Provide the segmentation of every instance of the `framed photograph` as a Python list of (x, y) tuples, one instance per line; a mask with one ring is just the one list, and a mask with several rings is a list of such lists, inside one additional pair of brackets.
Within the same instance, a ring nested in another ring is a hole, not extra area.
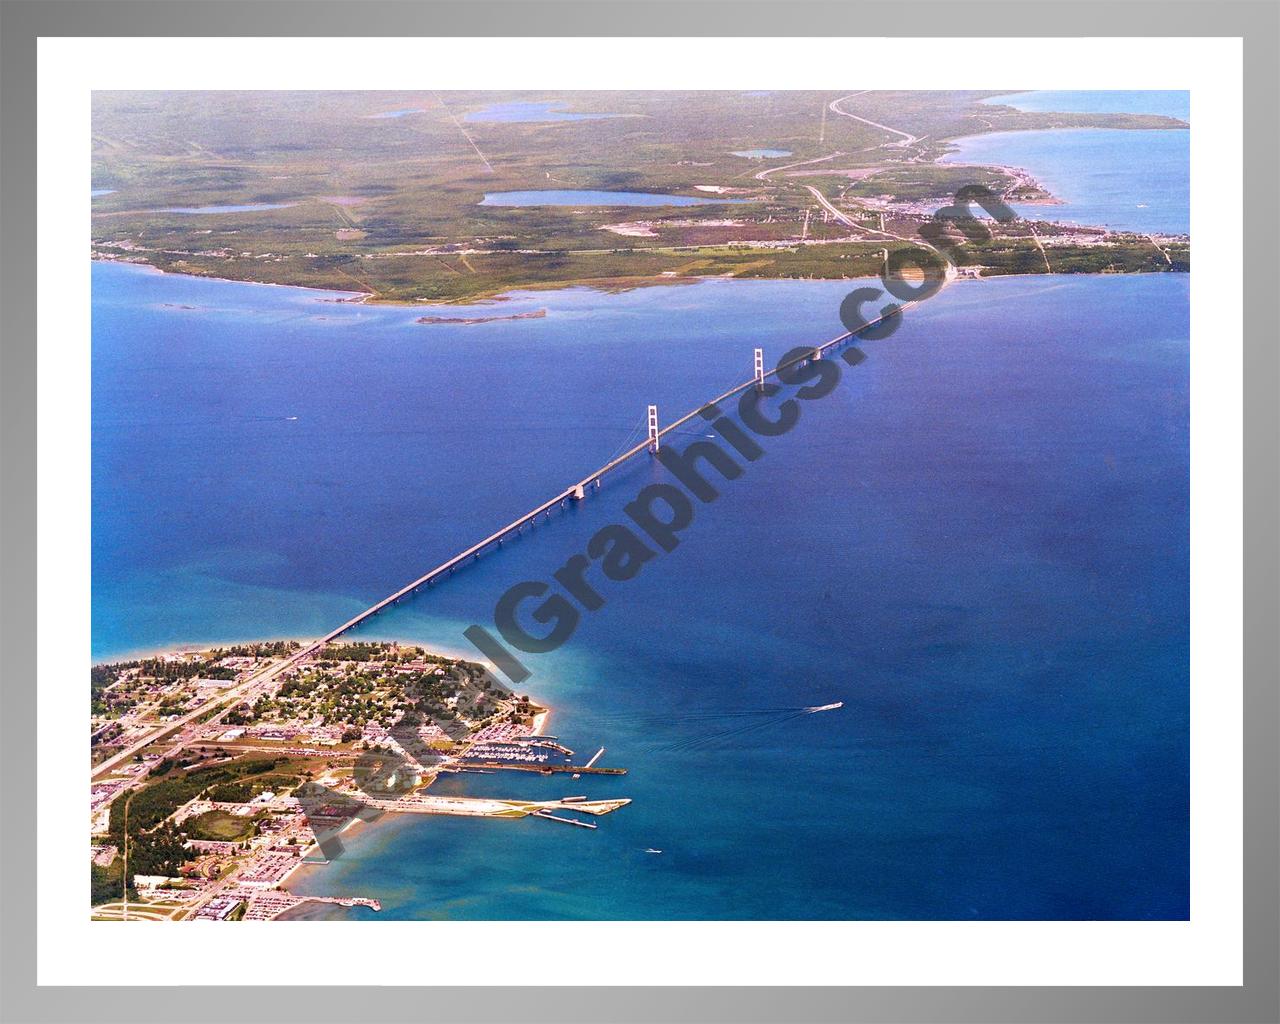
[(1276, 1018), (1276, 263), (1276, 4), (1183, 4), (1166, 24), (1144, 3), (1113, 4), (1084, 38), (1062, 4), (997, 5), (778, 5), (124, 4), (4, 4), (4, 186), (6, 507), (5, 1020), (1272, 1020)]

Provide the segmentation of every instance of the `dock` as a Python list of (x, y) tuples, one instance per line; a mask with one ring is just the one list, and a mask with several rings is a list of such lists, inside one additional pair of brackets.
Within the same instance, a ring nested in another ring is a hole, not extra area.
[(466, 761), (457, 763), (460, 770), (505, 770), (533, 772), (543, 774), (563, 773), (609, 775), (627, 775), (627, 769), (599, 767), (585, 765), (579, 766), (546, 762), (531, 763), (492, 761), (477, 762)]
[(594, 815), (605, 815), (629, 804), (630, 798), (619, 798), (565, 803), (559, 800), (533, 801), (414, 794), (397, 798), (383, 799), (365, 798), (361, 803), (385, 812), (453, 815), (498, 818), (519, 818), (531, 815), (543, 816), (545, 812), (564, 809)]
[(321, 903), (347, 907), (363, 906), (377, 912), (381, 910), (381, 904), (379, 899), (360, 897), (305, 896), (298, 899), (309, 902)]
[(599, 826), (592, 822), (587, 822), (555, 815), (546, 810), (533, 812), (532, 816), (543, 818), (567, 824), (589, 829), (595, 829)]

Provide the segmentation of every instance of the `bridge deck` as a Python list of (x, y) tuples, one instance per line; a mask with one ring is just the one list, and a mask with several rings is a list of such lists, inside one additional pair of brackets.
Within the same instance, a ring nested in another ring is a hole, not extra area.
[[(604, 476), (648, 449), (650, 441), (646, 438), (524, 515), (500, 528), (475, 544), (430, 570), (385, 598), (361, 612), (296, 654), (292, 661), (298, 661), (372, 617), (404, 597), (455, 569), (460, 565), (565, 501), (573, 498), (576, 490), (596, 484)], [(818, 346), (801, 356), (781, 364), (763, 374), (765, 380), (778, 376), (781, 371), (797, 365), (853, 339), (856, 335), (885, 321), (888, 316), (878, 316), (854, 332), (846, 332)], [(698, 416), (702, 408), (730, 399), (756, 384), (757, 379), (753, 376), (682, 416), (658, 431), (659, 439)], [(905, 312), (919, 302), (902, 303), (900, 311)]]
[[(376, 603), (282, 661), (273, 663), (228, 690), (214, 703), (225, 705), (287, 672), (327, 644), (409, 594), (456, 568), (464, 562), (559, 504), (572, 498), (576, 489), (590, 486), (649, 447), (647, 438), (535, 508)], [(140, 739), (92, 769), (93, 778), (101, 778), (126, 759), (157, 740), (176, 733), (210, 710), (206, 704)], [(846, 332), (762, 374), (766, 380), (777, 376), (781, 371), (824, 353), (853, 339), (856, 335), (885, 321), (889, 317), (879, 316), (853, 332)], [(682, 416), (658, 431), (659, 439), (698, 416), (702, 408), (727, 400), (753, 386), (757, 381), (754, 376)], [(899, 310), (904, 313), (921, 301), (902, 302)], [(593, 772), (612, 773), (613, 769), (592, 769)]]

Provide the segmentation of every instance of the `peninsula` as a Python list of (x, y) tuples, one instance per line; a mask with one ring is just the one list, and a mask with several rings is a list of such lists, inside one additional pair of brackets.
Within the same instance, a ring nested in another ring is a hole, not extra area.
[[(990, 241), (966, 245), (961, 272), (971, 276), (1057, 272), (1164, 272), (1189, 270), (1188, 238), (1051, 224), (1054, 197), (1022, 168), (943, 164), (958, 138), (987, 133), (1059, 128), (1182, 129), (1184, 121), (1158, 115), (1030, 112), (992, 101), (992, 91), (850, 93), (772, 92), (503, 93), (501, 114), (489, 114), (496, 94), (482, 92), (359, 94), (253, 93), (228, 106), (200, 94), (100, 93), (95, 96), (94, 188), (92, 250), (97, 259), (130, 261), (187, 274), (356, 292), (360, 301), (417, 304), (477, 302), (517, 289), (588, 285), (609, 290), (706, 278), (851, 278), (877, 275), (885, 253), (915, 243), (920, 225), (962, 185), (980, 183), (1012, 201), (1043, 205), (1047, 218), (998, 226)], [(265, 119), (291, 127), (273, 142), (251, 131)]]
[(299, 642), (279, 641), (164, 654), (92, 668), (91, 886), (95, 920), (271, 920), (309, 900), (379, 908), (378, 900), (361, 897), (301, 897), (288, 892), (288, 878), (306, 863), (324, 863), (342, 854), (341, 834), (357, 823), (389, 814), (438, 814), (510, 819), (533, 816), (582, 827), (630, 802), (626, 798), (531, 800), (439, 796), (426, 792), (438, 776), (473, 771), (623, 775), (622, 769), (572, 764), (574, 752), (544, 733), (549, 709), (507, 689), (478, 664), (434, 654), (420, 646), (386, 642), (331, 642), (307, 654)]

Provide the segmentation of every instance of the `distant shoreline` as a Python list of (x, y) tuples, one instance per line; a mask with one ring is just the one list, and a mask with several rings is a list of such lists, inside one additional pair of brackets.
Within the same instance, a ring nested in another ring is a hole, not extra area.
[[(145, 262), (109, 258), (94, 254), (90, 262), (138, 267), (168, 276), (203, 281), (214, 281), (234, 284), (296, 289), (321, 295), (340, 295), (357, 297), (344, 304), (411, 309), (480, 306), (506, 301), (517, 292), (564, 290), (572, 288), (590, 288), (603, 294), (645, 287), (681, 287), (706, 281), (733, 280), (756, 282), (791, 281), (807, 280), (811, 283), (868, 280), (875, 279), (875, 274), (856, 277), (802, 279), (787, 277), (763, 278), (733, 278), (720, 275), (693, 275), (677, 278), (584, 279), (568, 281), (534, 282), (460, 300), (411, 302), (375, 299), (369, 293), (347, 292), (301, 284), (245, 280), (167, 270)], [(1183, 270), (1084, 271), (1067, 274), (1051, 273), (1007, 273), (969, 277), (965, 280), (984, 281), (1015, 277), (1067, 277), (1142, 276), (1153, 274), (1180, 273), (1185, 271)], [(510, 316), (485, 320), (514, 320), (518, 317)], [(322, 302), (327, 300), (318, 298), (311, 301)]]

